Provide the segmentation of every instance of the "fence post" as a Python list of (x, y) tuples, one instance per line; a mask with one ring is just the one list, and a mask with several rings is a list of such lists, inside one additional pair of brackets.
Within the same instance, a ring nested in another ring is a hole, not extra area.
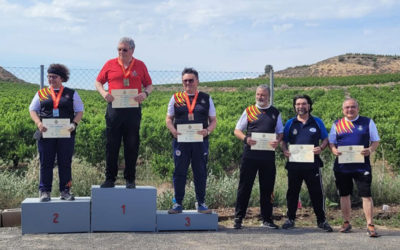
[(40, 65), (40, 89), (44, 88), (44, 65)]
[(269, 73), (270, 75), (269, 74), (270, 82), (270, 92), (271, 90), (270, 97), (270, 104), (273, 105), (274, 97), (274, 71), (272, 67), (271, 68), (271, 69)]

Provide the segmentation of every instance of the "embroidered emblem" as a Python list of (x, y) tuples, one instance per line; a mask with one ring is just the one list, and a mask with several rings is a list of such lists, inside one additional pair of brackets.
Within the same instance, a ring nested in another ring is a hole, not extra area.
[(294, 129), (292, 133), (294, 134), (292, 135), (297, 135), (298, 132), (297, 129)]
[(180, 156), (181, 155), (181, 151), (180, 150), (176, 150), (175, 153), (176, 156)]
[(317, 131), (316, 128), (312, 127), (314, 128), (310, 128), (309, 130), (310, 132), (315, 133)]
[(359, 125), (358, 128), (359, 131), (362, 131), (363, 129), (362, 125)]
[(138, 75), (136, 71), (134, 70), (132, 73), (133, 76), (137, 76)]

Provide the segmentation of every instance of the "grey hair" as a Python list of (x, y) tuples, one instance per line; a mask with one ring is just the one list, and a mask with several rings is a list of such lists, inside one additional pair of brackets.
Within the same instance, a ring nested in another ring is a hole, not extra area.
[(270, 89), (268, 85), (264, 84), (260, 85), (256, 88), (259, 89), (266, 90), (270, 95)]
[(123, 43), (128, 45), (130, 49), (135, 49), (135, 43), (133, 39), (128, 37), (122, 37), (119, 41), (119, 43)]
[(346, 98), (345, 99), (342, 104), (342, 106), (343, 106), (345, 102), (350, 101), (354, 101), (357, 107), (359, 107), (359, 103), (358, 102), (355, 98), (348, 97)]

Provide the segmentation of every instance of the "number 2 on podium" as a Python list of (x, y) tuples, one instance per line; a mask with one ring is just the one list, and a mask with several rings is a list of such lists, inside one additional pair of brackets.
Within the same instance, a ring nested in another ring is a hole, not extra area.
[(190, 217), (186, 217), (185, 220), (186, 221), (185, 225), (186, 227), (190, 227), (191, 225), (191, 221)]
[(122, 208), (122, 212), (125, 216), (126, 207), (124, 203), (121, 207)]
[(59, 223), (57, 219), (58, 219), (59, 215), (58, 213), (54, 213), (53, 216), (53, 223)]

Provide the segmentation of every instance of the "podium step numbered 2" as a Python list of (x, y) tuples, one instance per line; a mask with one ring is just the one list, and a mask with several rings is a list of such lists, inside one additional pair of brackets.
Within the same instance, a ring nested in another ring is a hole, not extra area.
[(117, 186), (113, 188), (101, 188), (96, 185), (92, 187), (92, 193), (91, 197), (76, 197), (76, 201), (64, 201), (57, 198), (53, 198), (48, 202), (40, 202), (38, 198), (27, 198), (21, 203), (22, 213), (21, 219), (22, 234), (49, 233), (68, 233), (91, 232), (139, 232), (201, 230), (218, 230), (218, 216), (216, 213), (208, 214), (203, 214), (199, 213), (195, 210), (187, 210), (179, 214), (169, 214), (163, 210), (157, 210), (157, 191), (155, 187), (147, 186), (139, 186), (135, 189), (126, 189), (125, 186)]

